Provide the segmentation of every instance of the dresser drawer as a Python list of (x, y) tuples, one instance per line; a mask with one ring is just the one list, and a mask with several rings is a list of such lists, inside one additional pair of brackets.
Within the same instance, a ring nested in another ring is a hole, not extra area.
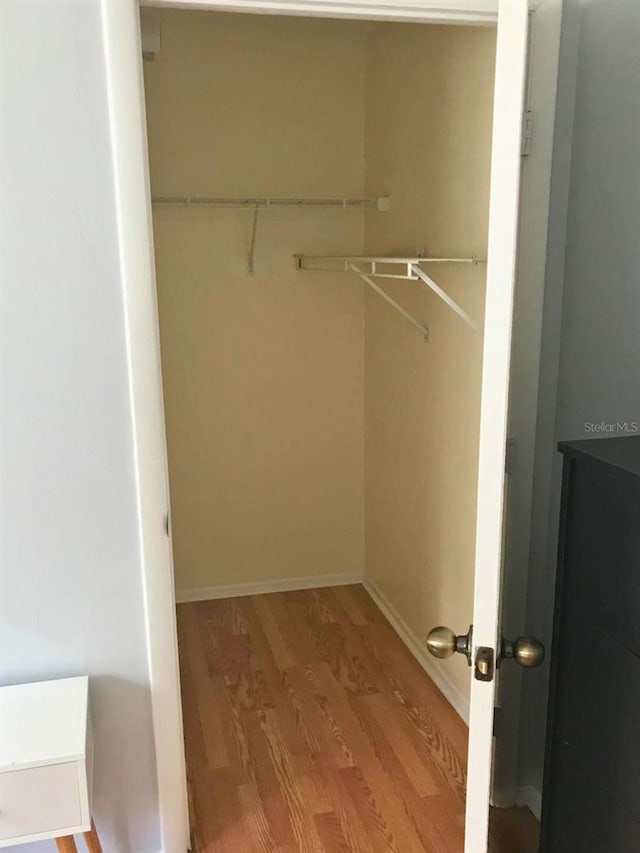
[(545, 812), (540, 849), (541, 853), (633, 853), (640, 850), (640, 825), (617, 800), (611, 797), (598, 782), (597, 778), (588, 773), (566, 744), (556, 736), (552, 745), (552, 758), (554, 765), (554, 774), (545, 793)]
[(567, 533), (565, 547), (565, 600), (579, 600), (589, 613), (590, 619), (623, 646), (640, 657), (640, 520), (640, 482), (630, 478), (622, 481), (601, 465), (574, 462), (572, 467), (570, 504), (567, 510)]
[(575, 757), (613, 799), (621, 804), (639, 821), (640, 814), (640, 660), (591, 622), (586, 611), (576, 601), (568, 601), (565, 606), (565, 618), (561, 629), (558, 653), (556, 709), (553, 726), (556, 733), (567, 743)]
[(555, 605), (543, 791), (540, 853), (635, 853), (640, 847), (640, 435), (598, 440), (585, 440), (560, 443), (564, 459), (558, 570)]
[(31, 836), (79, 827), (82, 823), (82, 816), (77, 763), (72, 762), (4, 772), (0, 773), (0, 847), (9, 846), (13, 839)]

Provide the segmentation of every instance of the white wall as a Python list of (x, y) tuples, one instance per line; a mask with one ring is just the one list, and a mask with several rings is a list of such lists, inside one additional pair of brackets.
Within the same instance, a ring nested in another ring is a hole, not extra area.
[[(637, 167), (640, 160), (640, 4), (635, 0), (566, 0), (559, 85), (549, 248), (548, 252), (543, 351), (537, 433), (536, 470), (527, 629), (550, 643), (555, 574), (561, 459), (555, 448), (558, 440), (595, 437), (585, 431), (585, 422), (640, 421), (640, 172)], [(548, 672), (544, 669), (524, 679), (521, 760), (522, 783), (541, 786)], [(570, 162), (571, 174), (567, 200), (563, 195)]]
[[(96, 739), (95, 816), (105, 852), (152, 853), (160, 847), (133, 470), (131, 420), (128, 396), (121, 283), (119, 277), (99, 0), (59, 0), (55, 4), (28, 0), (5, 0), (0, 6), (0, 282), (0, 606), (0, 681), (10, 683), (86, 673), (91, 677), (91, 698)], [(51, 843), (29, 847), (48, 852)]]

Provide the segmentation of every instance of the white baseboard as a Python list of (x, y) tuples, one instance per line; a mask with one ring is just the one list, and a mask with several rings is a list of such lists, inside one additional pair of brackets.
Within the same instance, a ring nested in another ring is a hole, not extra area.
[(519, 806), (527, 806), (539, 822), (541, 818), (542, 796), (540, 791), (532, 785), (518, 788), (516, 794), (516, 804)]
[(372, 579), (366, 577), (362, 582), (366, 589), (393, 627), (398, 635), (418, 662), (466, 724), (469, 725), (469, 702), (441, 669), (437, 665), (429, 654), (422, 640), (416, 636)]
[(363, 574), (338, 574), (253, 582), (249, 582), (232, 585), (222, 585), (176, 590), (176, 602), (181, 603), (261, 594), (345, 585), (358, 584), (363, 582)]

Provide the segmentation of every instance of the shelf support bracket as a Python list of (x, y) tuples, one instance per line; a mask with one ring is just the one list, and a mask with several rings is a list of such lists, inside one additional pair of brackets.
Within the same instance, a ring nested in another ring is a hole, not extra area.
[(389, 294), (373, 281), (371, 277), (361, 270), (353, 263), (349, 263), (348, 268), (353, 272), (360, 276), (362, 280), (416, 328), (423, 334), (425, 341), (428, 341), (429, 335), (429, 329), (421, 323), (389, 295)]
[(411, 273), (424, 283), (428, 287), (433, 291), (459, 316), (477, 333), (481, 333), (481, 329), (469, 315), (440, 287), (414, 262), (408, 265)]

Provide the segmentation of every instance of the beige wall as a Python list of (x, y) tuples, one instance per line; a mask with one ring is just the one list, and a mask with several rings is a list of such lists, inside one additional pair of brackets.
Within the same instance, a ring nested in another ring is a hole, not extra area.
[[(366, 572), (417, 636), (422, 637), (436, 624), (448, 624), (458, 632), (465, 632), (472, 614), (474, 538), (482, 339), (434, 295), (418, 282), (389, 282), (388, 288), (430, 328), (430, 343), (373, 294), (366, 296), (365, 420)], [(461, 256), (486, 255), (492, 82), (496, 36), (490, 29), (428, 26), (380, 25), (369, 35), (366, 98), (366, 177), (369, 188), (381, 186), (393, 196), (391, 214), (367, 218), (366, 249), (373, 253), (415, 253)], [(482, 318), (485, 268), (442, 267), (432, 268), (433, 275), (474, 318)], [(440, 663), (463, 697), (468, 696), (468, 671), (464, 659)]]
[[(362, 572), (364, 563), (363, 429), (364, 311), (362, 287), (349, 277), (294, 271), (294, 252), (327, 253), (360, 250), (364, 231), (364, 214), (298, 210), (263, 213), (259, 226), (254, 277), (246, 275), (252, 213), (243, 211), (154, 208), (154, 221), (171, 487), (176, 583), (178, 589), (325, 574)], [(161, 14), (162, 48), (158, 58), (145, 66), (152, 186), (154, 194), (337, 195), (362, 194), (364, 178), (364, 103), (365, 27), (358, 23), (169, 11)]]

